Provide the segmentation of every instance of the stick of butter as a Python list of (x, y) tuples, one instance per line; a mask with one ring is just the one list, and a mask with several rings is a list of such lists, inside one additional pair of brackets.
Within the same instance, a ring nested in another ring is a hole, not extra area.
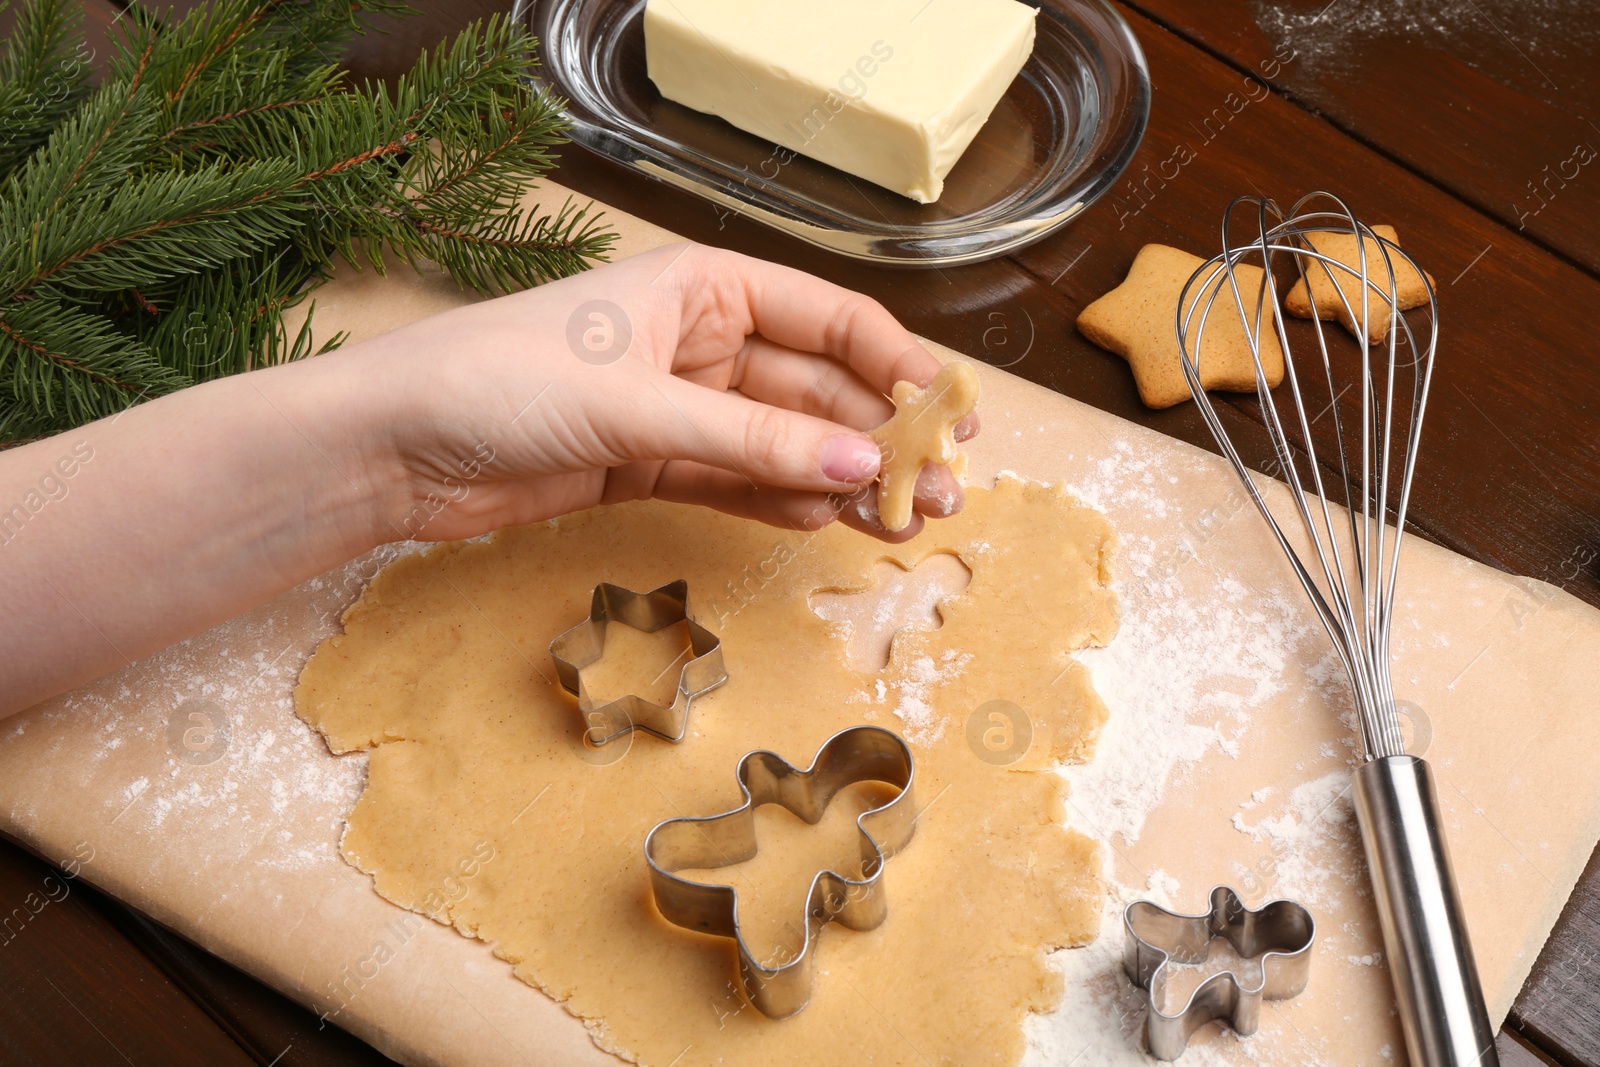
[(924, 203), (937, 201), (948, 175), (1030, 55), (1034, 43), (1036, 10), (1016, 0), (647, 0), (644, 21), (648, 75), (665, 98), (717, 116), (750, 133)]

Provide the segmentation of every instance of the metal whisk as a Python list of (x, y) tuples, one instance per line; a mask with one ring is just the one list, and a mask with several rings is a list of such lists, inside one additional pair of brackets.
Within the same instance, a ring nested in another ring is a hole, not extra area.
[[(1319, 191), (1301, 198), (1286, 216), (1272, 200), (1241, 196), (1230, 204), (1222, 222), (1222, 251), (1197, 269), (1179, 297), (1177, 325), (1184, 375), (1210, 430), (1287, 557), (1350, 674), (1365, 759), (1354, 775), (1353, 794), (1410, 1059), (1414, 1067), (1499, 1064), (1450, 865), (1429, 764), (1405, 752), (1390, 674), (1390, 640), (1401, 543), (1437, 340), (1437, 311), (1432, 284), (1406, 253), (1359, 221), (1339, 197)], [(1201, 381), (1202, 339), (1213, 309), (1243, 326), (1255, 363), (1258, 401), (1276, 453), (1272, 473), (1287, 483), (1288, 492), (1257, 481), (1231, 441)], [(1280, 311), (1278, 283), (1285, 276), (1307, 287), (1307, 295), (1336, 295), (1337, 306), (1312, 312), (1315, 344), (1293, 348)], [(1428, 322), (1424, 334), (1401, 315), (1399, 285), (1412, 269), (1426, 284), (1427, 302), (1413, 313)], [(1355, 252), (1341, 258), (1333, 253), (1333, 235), (1355, 239)], [(1352, 390), (1360, 404), (1359, 424), (1339, 406)], [(1277, 347), (1282, 350), (1284, 386), (1273, 393)], [(1263, 268), (1260, 279), (1240, 277), (1241, 263)], [(1242, 213), (1253, 217), (1242, 241), (1234, 219)], [(1292, 511), (1299, 521), (1281, 525), (1278, 516)]]

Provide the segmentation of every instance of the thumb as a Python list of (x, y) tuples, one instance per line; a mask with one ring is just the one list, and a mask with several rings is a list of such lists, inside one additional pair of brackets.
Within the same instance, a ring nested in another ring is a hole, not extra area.
[(838, 423), (752, 400), (737, 393), (715, 390), (665, 374), (648, 376), (639, 384), (645, 393), (640, 406), (647, 415), (620, 429), (625, 436), (624, 447), (638, 459), (688, 459), (737, 473), (755, 483), (794, 489), (827, 492), (854, 489), (876, 477), (881, 459), (877, 444), (867, 435)]

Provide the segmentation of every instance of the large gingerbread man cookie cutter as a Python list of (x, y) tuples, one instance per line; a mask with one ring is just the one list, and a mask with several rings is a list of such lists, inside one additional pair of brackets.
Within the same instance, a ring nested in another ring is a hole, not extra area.
[[(800, 1012), (810, 999), (816, 945), (821, 928), (832, 920), (858, 932), (877, 928), (887, 915), (887, 900), (881, 877), (886, 861), (909, 843), (917, 820), (913, 797), (914, 760), (909, 748), (899, 736), (880, 727), (858, 726), (841, 731), (823, 743), (810, 767), (799, 769), (771, 751), (757, 750), (742, 756), (735, 773), (745, 800), (736, 808), (713, 816), (672, 818), (657, 824), (646, 837), (644, 848), (656, 904), (663, 918), (686, 929), (732, 938), (737, 945), (741, 988), (751, 1004), (768, 1017), (782, 1019)], [(829, 869), (816, 873), (809, 888), (802, 944), (792, 959), (766, 964), (754, 956), (740, 931), (737, 893), (733, 886), (694, 882), (676, 876), (681, 869), (723, 867), (749, 859), (757, 853), (754, 810), (767, 803), (779, 804), (808, 823), (816, 824), (838, 790), (860, 781), (884, 782), (899, 789), (892, 799), (859, 815), (861, 878), (851, 878)]]

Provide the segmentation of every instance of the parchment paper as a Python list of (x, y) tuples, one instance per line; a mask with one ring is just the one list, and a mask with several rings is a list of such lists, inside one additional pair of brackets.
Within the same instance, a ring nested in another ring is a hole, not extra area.
[[(1122, 540), (1115, 573), (1126, 611), (1117, 642), (1087, 657), (1112, 714), (1095, 763), (1066, 771), (1075, 787), (1068, 820), (1102, 839), (1115, 885), (1099, 943), (1058, 954), (1068, 985), (1061, 1011), (1030, 1024), (1030, 1062), (1138, 1062), (1136, 997), (1117, 971), (1120, 901), (1144, 894), (1197, 911), (1212, 883), (1232, 882), (1252, 901), (1293, 894), (1313, 907), (1321, 933), (1309, 991), (1264, 1013), (1261, 1033), (1245, 1041), (1214, 1029), (1197, 1036), (1191, 1062), (1404, 1063), (1381, 947), (1343, 786), (1354, 738), (1339, 668), (1280, 556), (1222, 460), (980, 364), (984, 432), (971, 448), (971, 481), (986, 483), (1001, 469), (1070, 486), (1109, 515)], [(337, 853), (343, 818), (364, 784), (364, 756), (337, 758), (293, 714), (290, 694), (301, 665), (380, 563), (410, 548), (392, 545), (310, 582), (235, 620), (0, 724), (0, 829), (322, 1013), (403, 1062), (418, 1064), (615, 1064), (557, 1004), (516, 980), (488, 947), (385, 903)], [(1548, 584), (1514, 578), (1412, 538), (1404, 561), (1394, 676), (1414, 733), (1440, 779), (1446, 826), (1493, 1018), (1502, 1020), (1600, 835), (1600, 715), (1600, 613)], [(317, 294), (318, 334), (344, 328), (358, 339), (468, 300), (445, 277), (345, 273)], [(664, 230), (613, 210), (628, 255), (672, 239)]]

